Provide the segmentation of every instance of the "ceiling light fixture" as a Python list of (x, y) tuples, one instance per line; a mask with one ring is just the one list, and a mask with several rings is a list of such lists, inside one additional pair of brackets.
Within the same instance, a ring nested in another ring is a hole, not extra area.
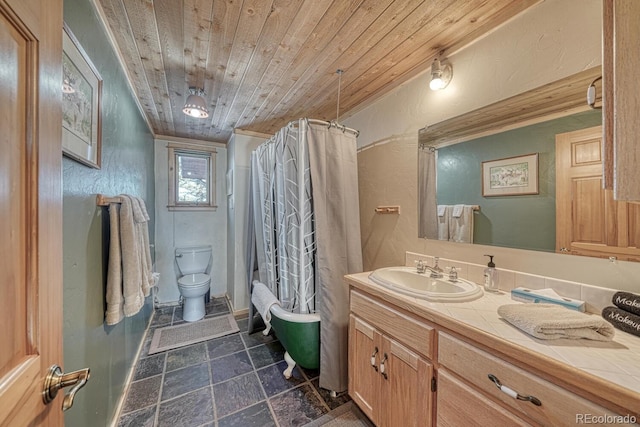
[(183, 113), (189, 116), (197, 118), (205, 118), (209, 116), (208, 110), (206, 107), (206, 103), (203, 97), (205, 94), (203, 89), (195, 87), (189, 87), (190, 94), (187, 99), (183, 109)]
[(441, 62), (437, 57), (433, 62), (431, 68), (431, 79), (429, 85), (430, 89), (435, 91), (440, 90), (446, 88), (451, 80), (452, 76), (452, 68), (450, 64), (441, 64)]

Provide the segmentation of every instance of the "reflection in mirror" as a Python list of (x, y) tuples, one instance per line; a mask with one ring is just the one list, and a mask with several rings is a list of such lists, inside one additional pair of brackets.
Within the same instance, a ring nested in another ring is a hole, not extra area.
[[(601, 121), (601, 112), (596, 109), (575, 114), (440, 148), (437, 151), (437, 204), (442, 205), (479, 205), (481, 209), (474, 214), (473, 243), (542, 251), (555, 251), (556, 235), (555, 211), (556, 207), (555, 174), (555, 138), (557, 134), (599, 125)], [(538, 171), (539, 193), (529, 195), (482, 197), (482, 162), (524, 155), (538, 152)]]

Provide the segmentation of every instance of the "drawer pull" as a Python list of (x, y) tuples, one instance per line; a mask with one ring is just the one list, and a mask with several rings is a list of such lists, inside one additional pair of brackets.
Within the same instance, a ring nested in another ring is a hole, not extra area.
[(531, 395), (527, 396), (521, 395), (516, 391), (506, 386), (501, 384), (500, 380), (493, 374), (488, 374), (488, 378), (503, 392), (515, 399), (526, 401), (528, 401), (537, 406), (541, 406), (542, 405), (541, 401), (537, 398)]
[(383, 358), (381, 361), (380, 366), (380, 370), (381, 376), (382, 374), (386, 381), (387, 378), (388, 380), (388, 376), (385, 370), (385, 362), (386, 362), (388, 358), (387, 353), (384, 353)]
[(374, 351), (371, 356), (370, 363), (372, 367), (373, 367), (375, 371), (378, 371), (378, 368), (376, 364), (376, 356), (378, 352), (379, 351), (377, 345), (374, 349)]

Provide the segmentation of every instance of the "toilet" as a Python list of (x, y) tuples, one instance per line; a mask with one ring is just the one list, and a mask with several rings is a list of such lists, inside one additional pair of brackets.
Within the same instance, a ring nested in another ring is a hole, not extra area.
[(192, 247), (176, 248), (175, 253), (176, 260), (181, 276), (178, 281), (178, 287), (183, 299), (183, 320), (190, 322), (196, 321), (202, 319), (205, 315), (205, 294), (209, 291), (211, 279), (209, 274), (205, 274), (211, 260), (212, 250), (211, 246), (196, 246)]

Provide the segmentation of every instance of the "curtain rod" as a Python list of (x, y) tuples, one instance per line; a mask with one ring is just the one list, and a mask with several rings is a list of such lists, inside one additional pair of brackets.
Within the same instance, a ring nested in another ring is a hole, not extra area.
[(296, 126), (300, 120), (305, 120), (311, 124), (317, 124), (326, 126), (329, 128), (334, 127), (343, 132), (347, 132), (352, 133), (358, 138), (360, 131), (342, 125), (335, 121), (327, 121), (323, 120), (315, 119), (302, 118), (302, 119), (295, 120), (288, 123), (287, 126)]
[(423, 149), (427, 149), (431, 152), (433, 152), (437, 151), (437, 149), (436, 147), (424, 142), (420, 142), (419, 144), (419, 148), (425, 150)]

